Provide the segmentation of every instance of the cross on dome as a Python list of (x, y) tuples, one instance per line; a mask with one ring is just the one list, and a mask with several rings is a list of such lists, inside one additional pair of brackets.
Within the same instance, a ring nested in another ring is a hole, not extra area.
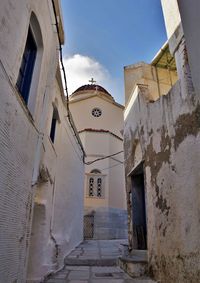
[(93, 79), (95, 78), (90, 78), (92, 79), (88, 81), (92, 84), (96, 83), (97, 82)]

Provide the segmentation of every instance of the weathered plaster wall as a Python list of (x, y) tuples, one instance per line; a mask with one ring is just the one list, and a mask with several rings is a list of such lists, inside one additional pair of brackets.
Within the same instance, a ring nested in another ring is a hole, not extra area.
[(147, 85), (149, 90), (149, 99), (153, 101), (157, 100), (160, 96), (165, 95), (167, 94), (170, 88), (174, 85), (177, 80), (177, 75), (176, 71), (157, 67), (141, 62), (143, 63), (139, 63), (124, 67), (125, 94), (125, 101), (126, 107), (131, 99), (132, 93), (137, 84), (140, 84)]
[[(200, 180), (199, 170), (200, 166), (200, 98), (194, 91), (187, 59), (186, 49), (183, 41), (176, 53), (176, 60), (178, 68), (178, 74), (180, 79), (167, 95), (162, 97), (154, 103), (149, 103), (148, 98), (148, 89), (141, 88), (135, 101), (125, 120), (124, 138), (125, 142), (124, 144), (126, 161), (125, 164), (125, 174), (127, 175), (136, 164), (136, 160), (141, 159), (141, 151), (136, 149), (141, 146), (142, 154), (142, 159), (144, 159), (146, 198), (148, 236), (148, 248), (149, 270), (156, 278), (159, 282), (166, 283), (186, 283), (190, 282), (194, 283), (199, 282), (200, 272), (199, 266), (200, 258), (199, 222), (200, 216), (199, 208), (200, 204), (199, 184)], [(131, 189), (131, 180), (128, 176), (126, 181), (129, 221), (129, 234), (130, 248), (132, 248), (133, 238), (132, 240)], [(135, 158), (135, 151), (137, 155)]]

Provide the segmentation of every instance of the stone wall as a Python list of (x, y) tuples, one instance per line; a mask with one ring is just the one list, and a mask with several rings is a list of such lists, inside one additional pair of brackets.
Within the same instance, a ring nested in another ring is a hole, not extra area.
[[(125, 164), (126, 177), (139, 161), (144, 160), (145, 188), (146, 201), (149, 272), (160, 282), (165, 283), (194, 283), (199, 282), (200, 271), (199, 266), (200, 257), (199, 232), (199, 216), (200, 198), (199, 189), (200, 177), (199, 173), (200, 163), (200, 99), (194, 90), (187, 58), (186, 50), (184, 41), (182, 41), (176, 54), (176, 58), (179, 80), (172, 88), (167, 95), (152, 103), (148, 102), (148, 88), (141, 87), (134, 103), (125, 120), (124, 138), (125, 142), (124, 144), (126, 161)], [(130, 250), (133, 246), (132, 219), (131, 184), (131, 178), (127, 177), (126, 181), (129, 224), (129, 232)], [(141, 146), (141, 151), (135, 149)]]

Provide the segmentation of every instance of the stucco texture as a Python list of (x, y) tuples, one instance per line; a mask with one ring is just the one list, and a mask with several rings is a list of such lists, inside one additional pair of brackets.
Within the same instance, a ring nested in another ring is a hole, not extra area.
[[(67, 118), (67, 110), (62, 87), (59, 80), (58, 63), (58, 37), (55, 31), (55, 18), (51, 1), (27, 0), (16, 1), (10, 0), (1, 2), (0, 17), (0, 104), (0, 188), (0, 278), (0, 283), (26, 282), (26, 278), (41, 281), (46, 273), (61, 267), (64, 262), (64, 256), (70, 251), (82, 240), (83, 220), (83, 154)], [(28, 32), (30, 26), (38, 48), (33, 73), (27, 105), (16, 86), (18, 76)], [(55, 142), (51, 142), (50, 137), (53, 109), (56, 105), (61, 120), (57, 124)], [(59, 29), (62, 23), (59, 19)]]
[[(183, 41), (176, 54), (177, 58), (179, 76), (179, 80), (172, 88), (167, 95), (152, 103), (148, 102), (148, 88), (140, 88), (138, 95), (125, 121), (124, 138), (124, 144), (126, 161), (125, 166), (126, 176), (137, 163), (139, 159), (144, 161), (146, 210), (147, 214), (147, 228), (149, 272), (160, 282), (165, 283), (194, 283), (199, 282), (200, 274), (200, 244), (199, 240), (200, 200), (199, 186), (200, 180), (199, 170), (200, 166), (200, 110), (199, 97), (194, 91), (187, 59), (185, 47)], [(131, 180), (128, 176), (126, 182), (129, 219), (129, 234), (130, 248), (132, 248), (133, 239), (132, 228), (132, 204), (130, 196), (131, 192)], [(141, 149), (136, 151), (138, 144)]]

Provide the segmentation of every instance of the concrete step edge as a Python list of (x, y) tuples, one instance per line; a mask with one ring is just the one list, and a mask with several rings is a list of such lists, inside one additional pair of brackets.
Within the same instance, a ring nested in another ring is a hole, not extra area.
[(142, 259), (136, 256), (121, 256), (117, 259), (120, 260), (123, 262), (137, 263), (148, 264), (148, 261), (146, 259)]
[(117, 260), (116, 258), (102, 259), (77, 259), (65, 258), (65, 265), (74, 266), (116, 266), (117, 264)]

